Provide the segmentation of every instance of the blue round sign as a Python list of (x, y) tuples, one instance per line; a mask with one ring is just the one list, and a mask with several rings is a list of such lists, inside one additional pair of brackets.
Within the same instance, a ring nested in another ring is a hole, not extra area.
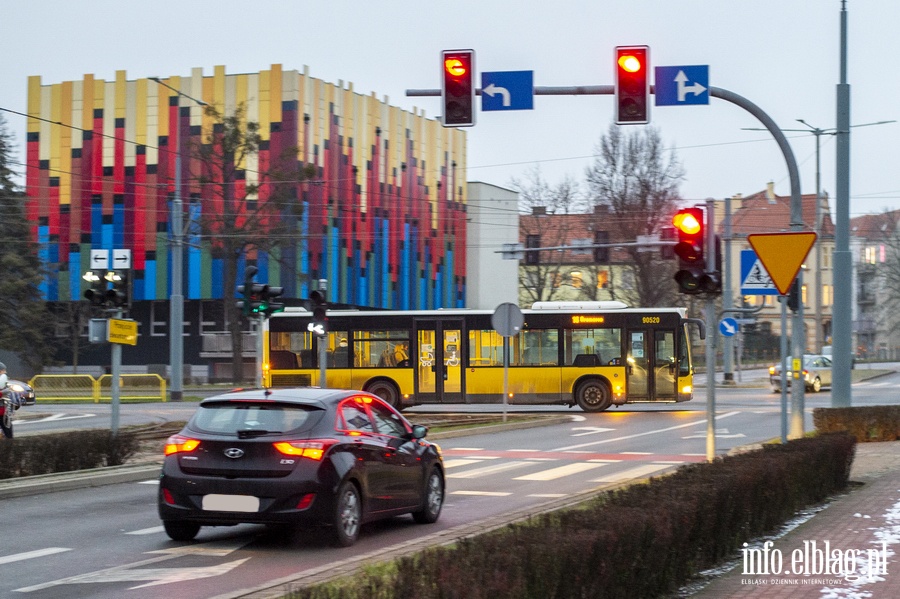
[(722, 335), (726, 337), (730, 337), (735, 335), (738, 331), (738, 324), (736, 319), (729, 317), (725, 317), (720, 321), (719, 326), (719, 330)]

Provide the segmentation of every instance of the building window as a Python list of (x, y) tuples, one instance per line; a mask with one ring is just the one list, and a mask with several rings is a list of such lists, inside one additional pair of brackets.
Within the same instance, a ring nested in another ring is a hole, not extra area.
[(570, 276), (571, 286), (577, 289), (581, 289), (583, 285), (583, 281), (582, 272), (578, 271), (571, 271)]
[[(527, 251), (525, 254), (525, 265), (535, 265), (539, 264), (540, 255), (540, 251)], [(540, 248), (540, 236), (538, 235), (530, 234), (526, 236), (526, 248)]]
[(873, 246), (869, 246), (864, 248), (863, 262), (869, 264), (875, 264), (877, 257), (877, 247)]
[(602, 270), (597, 273), (597, 289), (605, 289), (609, 288), (610, 280), (610, 272), (607, 270)]
[(834, 298), (833, 293), (833, 289), (834, 289), (832, 285), (823, 285), (822, 292), (822, 306), (829, 306), (833, 305), (833, 300)]

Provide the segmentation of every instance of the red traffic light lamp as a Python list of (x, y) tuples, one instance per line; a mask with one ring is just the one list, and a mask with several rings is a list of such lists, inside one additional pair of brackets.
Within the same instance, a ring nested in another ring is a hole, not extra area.
[(616, 124), (645, 124), (649, 122), (649, 46), (620, 46), (615, 48), (615, 80)]
[(680, 292), (690, 294), (700, 293), (703, 289), (702, 281), (706, 280), (705, 274), (706, 268), (704, 254), (705, 232), (705, 222), (703, 209), (694, 207), (679, 210), (672, 219), (678, 241), (674, 247), (674, 253), (679, 259), (679, 268), (674, 277)]
[(474, 60), (474, 50), (448, 50), (442, 52), (442, 86), (441, 91), (443, 112), (442, 123), (444, 127), (452, 127), (473, 126), (475, 122), (474, 107), (475, 103)]

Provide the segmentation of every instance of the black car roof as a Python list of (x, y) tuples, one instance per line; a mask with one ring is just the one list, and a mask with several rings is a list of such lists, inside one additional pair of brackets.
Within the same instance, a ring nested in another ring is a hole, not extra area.
[(348, 397), (359, 395), (369, 396), (368, 393), (356, 390), (334, 389), (328, 389), (308, 387), (298, 387), (296, 388), (252, 389), (238, 389), (218, 395), (209, 397), (201, 401), (200, 405), (211, 403), (218, 403), (228, 401), (267, 401), (300, 404), (324, 409)]

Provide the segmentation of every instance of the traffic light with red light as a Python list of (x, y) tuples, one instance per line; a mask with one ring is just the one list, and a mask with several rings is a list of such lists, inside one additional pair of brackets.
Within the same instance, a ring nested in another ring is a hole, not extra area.
[(673, 218), (673, 223), (677, 236), (678, 241), (674, 248), (674, 252), (679, 260), (679, 268), (674, 277), (681, 293), (694, 294), (702, 292), (701, 279), (705, 275), (706, 267), (704, 255), (705, 232), (704, 219), (704, 213), (702, 208), (685, 208), (677, 212)]
[(442, 86), (441, 90), (443, 111), (442, 123), (444, 127), (456, 127), (471, 126), (475, 124), (475, 89), (474, 50), (444, 50), (442, 54)]
[(615, 82), (616, 124), (645, 124), (649, 122), (649, 46), (620, 46), (615, 48)]

